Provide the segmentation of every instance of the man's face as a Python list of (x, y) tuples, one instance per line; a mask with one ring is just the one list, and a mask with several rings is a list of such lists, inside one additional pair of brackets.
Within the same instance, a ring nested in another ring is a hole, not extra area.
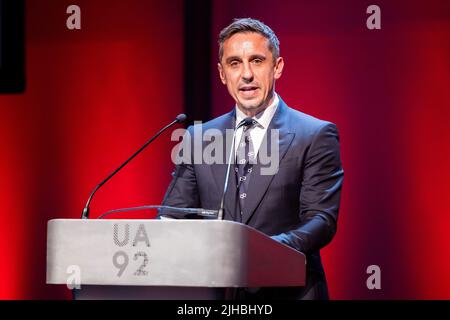
[(284, 64), (283, 60), (280, 56), (274, 62), (272, 53), (269, 49), (269, 40), (258, 33), (252, 32), (236, 33), (223, 43), (223, 55), (221, 60), (218, 65), (219, 72), (222, 83), (227, 86), (229, 92), (236, 102), (237, 106), (248, 116), (252, 116), (263, 110), (269, 105), (273, 98), (275, 80), (280, 78)]

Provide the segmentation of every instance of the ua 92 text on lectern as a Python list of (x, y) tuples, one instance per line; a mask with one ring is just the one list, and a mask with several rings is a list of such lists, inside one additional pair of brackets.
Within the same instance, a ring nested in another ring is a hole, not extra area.
[(47, 256), (47, 284), (81, 286), (76, 291), (75, 299), (226, 299), (232, 297), (229, 289), (244, 287), (303, 286), (305, 282), (305, 274), (306, 260), (303, 254), (277, 242), (260, 232), (246, 225), (235, 222), (218, 220), (99, 220), (57, 219), (48, 221)]

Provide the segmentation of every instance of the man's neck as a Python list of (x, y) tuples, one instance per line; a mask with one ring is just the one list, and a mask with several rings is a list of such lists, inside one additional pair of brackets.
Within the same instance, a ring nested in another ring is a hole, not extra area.
[(238, 104), (237, 107), (248, 117), (253, 117), (259, 113), (263, 111), (272, 104), (275, 98), (275, 94), (273, 92), (268, 102), (266, 102), (256, 109), (249, 110), (247, 109), (241, 108)]

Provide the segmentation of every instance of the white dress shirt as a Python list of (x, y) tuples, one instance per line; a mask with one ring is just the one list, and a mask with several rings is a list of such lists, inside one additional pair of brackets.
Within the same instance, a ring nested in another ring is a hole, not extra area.
[[(255, 115), (255, 116), (251, 118), (255, 120), (259, 123), (251, 129), (250, 134), (252, 141), (255, 155), (257, 155), (263, 139), (269, 125), (277, 109), (279, 103), (279, 99), (277, 94), (275, 92), (273, 101), (267, 108)], [(247, 117), (236, 105), (236, 128), (239, 124), (239, 123)], [(243, 130), (243, 126), (237, 130), (235, 139), (235, 154), (237, 153), (237, 149), (242, 136)]]

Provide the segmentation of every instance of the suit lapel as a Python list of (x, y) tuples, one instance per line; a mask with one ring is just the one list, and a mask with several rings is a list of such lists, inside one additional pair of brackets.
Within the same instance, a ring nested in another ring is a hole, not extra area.
[[(253, 215), (255, 211), (265, 194), (270, 184), (273, 179), (274, 175), (262, 175), (260, 170), (269, 165), (263, 165), (260, 160), (261, 152), (258, 152), (258, 163), (254, 165), (250, 181), (244, 208), (243, 213), (242, 222), (247, 223)], [(287, 113), (287, 107), (280, 97), (279, 105), (265, 135), (261, 147), (265, 144), (268, 148), (267, 154), (271, 154), (272, 150), (270, 148), (271, 144), (266, 141), (270, 138), (270, 133), (272, 129), (278, 129), (279, 135), (279, 160), (278, 165), (280, 164), (293, 139), (295, 134), (291, 132), (289, 125), (289, 119)], [(235, 108), (227, 114), (224, 120), (217, 128), (222, 132), (224, 144), (223, 145), (223, 154), (225, 158), (225, 164), (213, 164), (209, 166), (211, 173), (214, 178), (216, 189), (221, 198), (225, 181), (227, 167), (227, 163), (231, 149), (232, 139), (226, 139), (226, 129), (234, 129), (235, 125)], [(236, 192), (237, 188), (235, 174), (232, 165), (230, 172), (227, 191), (225, 195), (224, 203), (225, 215), (231, 215), (231, 219), (235, 220), (237, 198), (236, 200)]]
[(275, 174), (265, 175), (261, 175), (261, 169), (270, 165), (268, 164), (263, 165), (260, 159), (262, 145), (267, 146), (268, 153), (266, 154), (271, 155), (272, 150), (271, 149), (270, 137), (272, 129), (277, 129), (279, 133), (279, 143), (278, 145), (279, 149), (278, 166), (286, 153), (294, 137), (294, 133), (290, 132), (289, 121), (287, 114), (287, 107), (280, 98), (279, 105), (270, 123), (263, 140), (262, 144), (258, 153), (258, 162), (253, 167), (246, 198), (242, 222), (247, 223), (253, 215), (255, 211), (265, 194)]

